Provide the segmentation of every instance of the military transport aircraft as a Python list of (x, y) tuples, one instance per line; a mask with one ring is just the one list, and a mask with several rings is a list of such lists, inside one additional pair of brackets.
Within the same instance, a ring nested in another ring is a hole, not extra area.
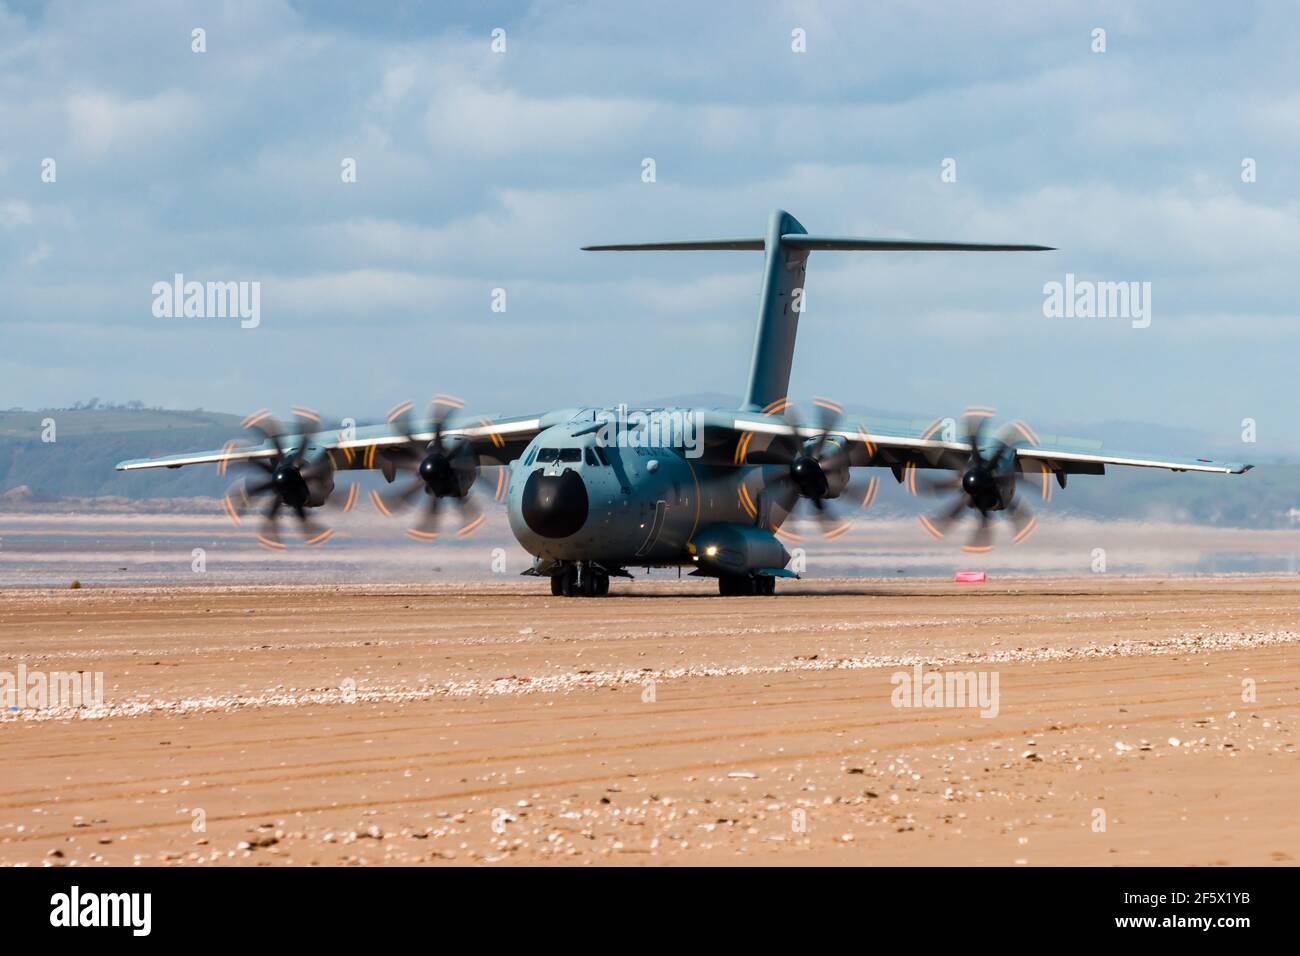
[[(211, 451), (121, 462), (122, 471), (211, 463), (249, 468), (256, 479), (239, 481), (224, 500), (233, 521), (254, 504), (261, 504), (263, 544), (284, 548), (275, 530), (279, 515), (293, 513), (311, 545), (329, 539), (307, 513), (332, 498), (337, 472), (378, 470), (395, 489), (369, 496), (384, 514), (421, 501), (422, 519), (408, 534), (433, 540), (445, 502), (458, 507), (462, 537), (485, 520), (470, 491), (483, 470), (496, 469), (496, 497), (507, 502), (510, 529), (535, 561), (525, 573), (550, 578), (553, 595), (605, 595), (612, 576), (628, 576), (632, 567), (683, 567), (718, 580), (721, 595), (773, 594), (777, 577), (793, 577), (780, 525), (798, 508), (809, 509), (831, 538), (848, 527), (833, 501), (859, 505), (875, 496), (878, 480), (852, 481), (853, 469), (886, 468), (911, 491), (951, 496), (940, 513), (921, 522), (938, 537), (966, 515), (977, 522), (968, 550), (989, 550), (994, 515), (1010, 518), (1018, 542), (1035, 524), (1016, 482), (1065, 485), (1068, 474), (1103, 475), (1107, 464), (1238, 475), (1252, 466), (1201, 459), (1169, 460), (1103, 453), (1097, 448), (1040, 442), (1033, 430), (1018, 422), (990, 434), (988, 409), (968, 409), (964, 428), (873, 429), (868, 422), (848, 420), (837, 403), (818, 398), (811, 420), (801, 420), (787, 399), (807, 258), (812, 251), (1050, 251), (1044, 246), (836, 237), (810, 234), (790, 214), (776, 209), (763, 237), (592, 245), (584, 250), (749, 250), (765, 252), (761, 301), (746, 397), (740, 409), (582, 407), (526, 416), (479, 419), (464, 414), (461, 401), (440, 395), (418, 422), (411, 401), (396, 407), (385, 424), (338, 431), (321, 430), (319, 415), (297, 407), (298, 431), (275, 424), (266, 411), (244, 420), (258, 440)], [(349, 509), (358, 495), (354, 484), (343, 503)]]

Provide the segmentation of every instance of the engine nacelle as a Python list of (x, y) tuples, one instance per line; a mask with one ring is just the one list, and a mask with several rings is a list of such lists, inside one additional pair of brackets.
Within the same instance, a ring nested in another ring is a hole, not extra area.
[(311, 491), (311, 499), (307, 507), (322, 507), (333, 494), (335, 489), (335, 470), (332, 460), (327, 457), (327, 465), (322, 465), (319, 475), (315, 476), (308, 484)]
[(790, 559), (790, 555), (772, 532), (755, 526), (730, 523), (720, 523), (705, 526), (693, 536), (690, 546), (692, 556), (703, 574), (716, 577), (751, 575), (762, 570), (781, 571)]
[(970, 507), (988, 513), (1007, 509), (1015, 497), (1017, 475), (1013, 459), (1009, 462), (977, 463), (967, 468), (961, 475), (961, 490), (966, 495)]
[(462, 439), (445, 440), (442, 444), (431, 443), (417, 466), (417, 471), (429, 494), (439, 497), (465, 498), (478, 475), (478, 460), (470, 443)]
[(280, 499), (283, 505), (294, 507), (316, 508), (324, 505), (335, 489), (333, 460), (327, 455), (322, 455), (313, 461), (305, 462), (301, 460), (279, 461), (269, 474), (269, 491)]

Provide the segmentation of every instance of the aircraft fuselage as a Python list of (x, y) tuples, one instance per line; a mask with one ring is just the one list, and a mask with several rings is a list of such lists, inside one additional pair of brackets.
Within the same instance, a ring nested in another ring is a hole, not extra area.
[[(636, 434), (636, 430), (612, 436), (581, 421), (555, 426), (540, 432), (509, 468), (507, 498), (510, 528), (522, 546), (542, 562), (596, 562), (612, 569), (633, 566), (691, 565), (696, 561), (688, 547), (701, 529), (721, 523), (755, 526), (757, 516), (747, 511), (738, 492), (741, 473), (752, 469), (709, 463), (701, 449), (682, 442), (668, 442), (664, 435)], [(648, 444), (642, 440), (654, 438), (662, 443)]]

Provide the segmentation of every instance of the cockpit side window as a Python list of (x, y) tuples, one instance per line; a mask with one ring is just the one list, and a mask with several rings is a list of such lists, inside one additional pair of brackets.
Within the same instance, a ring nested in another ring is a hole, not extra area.
[(529, 453), (524, 463), (525, 467), (531, 466), (538, 455), (538, 449), (534, 448)]
[(593, 467), (598, 466), (599, 463), (596, 457), (592, 446), (587, 446), (585, 450), (585, 458), (586, 464)]

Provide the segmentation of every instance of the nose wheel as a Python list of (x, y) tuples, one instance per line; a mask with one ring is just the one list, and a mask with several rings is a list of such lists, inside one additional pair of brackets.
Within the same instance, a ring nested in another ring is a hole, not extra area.
[(610, 577), (604, 570), (589, 564), (581, 566), (574, 564), (568, 564), (550, 578), (552, 595), (570, 597), (574, 596), (603, 597), (609, 593)]
[(579, 576), (577, 565), (565, 565), (561, 570), (551, 576), (550, 581), (552, 595), (570, 597), (577, 593)]

